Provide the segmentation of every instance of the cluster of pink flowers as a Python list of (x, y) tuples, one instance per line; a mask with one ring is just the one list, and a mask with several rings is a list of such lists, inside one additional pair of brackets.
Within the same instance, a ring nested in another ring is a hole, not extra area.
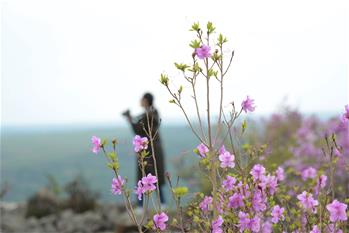
[[(187, 215), (183, 215), (180, 200), (189, 190), (185, 187), (173, 187), (169, 175), (168, 177), (176, 207), (180, 210), (173, 224), (179, 230), (191, 232), (194, 227), (202, 232), (221, 233), (228, 229), (232, 232), (264, 233), (281, 232), (301, 233), (305, 232), (316, 233), (339, 233), (348, 232), (348, 221), (347, 204), (338, 201), (347, 198), (334, 187), (342, 181), (344, 190), (348, 190), (347, 168), (349, 159), (349, 105), (346, 105), (341, 116), (329, 121), (325, 127), (319, 126), (319, 120), (314, 117), (302, 117), (298, 112), (286, 110), (288, 115), (274, 114), (261, 136), (253, 134), (256, 138), (263, 137), (263, 146), (249, 144), (249, 139), (237, 140), (229, 134), (234, 153), (230, 153), (224, 146), (218, 148), (216, 142), (221, 140), (225, 142), (227, 138), (221, 138), (221, 131), (211, 124), (209, 118), (213, 115), (208, 107), (208, 121), (204, 125), (200, 124), (201, 130), (197, 132), (190, 119), (186, 118), (191, 128), (201, 143), (193, 151), (201, 157), (200, 168), (204, 169), (206, 181), (211, 187), (211, 193), (197, 195), (200, 199), (195, 199), (193, 205), (189, 205)], [(197, 76), (202, 75), (208, 80), (212, 75), (222, 83), (231, 63), (226, 64), (223, 70), (223, 45), (228, 40), (220, 33), (215, 43), (210, 43), (210, 35), (216, 28), (208, 21), (206, 33), (196, 22), (191, 29), (198, 34), (190, 46), (196, 49), (192, 55), (193, 64), (175, 64), (184, 74), (185, 78), (193, 87), (195, 103), (198, 103), (195, 93), (195, 81)], [(131, 218), (141, 232), (143, 231), (145, 214), (139, 222), (134, 213), (126, 185), (126, 180), (119, 175), (119, 165), (113, 142), (113, 153), (106, 153), (106, 142), (93, 135), (92, 140), (92, 152), (97, 154), (102, 149), (108, 161), (108, 165), (116, 174), (111, 185), (112, 194), (124, 196)], [(150, 173), (138, 181), (134, 191), (140, 201), (145, 194), (146, 201), (157, 187), (158, 178)], [(240, 111), (236, 110), (233, 102), (228, 121), (225, 118), (225, 112), (219, 112), (219, 124), (223, 115), (225, 122), (233, 122), (243, 113), (255, 112), (256, 107), (254, 99), (248, 96), (242, 101)], [(153, 229), (157, 232), (166, 231), (170, 216), (158, 209), (153, 217)], [(186, 113), (180, 102), (182, 87), (173, 91), (167, 75), (162, 74), (160, 81), (168, 90), (173, 98), (170, 102), (175, 103)], [(139, 154), (138, 159), (142, 159), (149, 143), (149, 138), (136, 135), (133, 140), (134, 151)], [(227, 125), (227, 133), (232, 133), (236, 136), (248, 133), (246, 121), (240, 127)], [(271, 173), (262, 164), (263, 163), (276, 169)], [(235, 148), (241, 141), (245, 144), (243, 148)], [(325, 148), (319, 143), (326, 138)], [(331, 175), (329, 184), (327, 184), (327, 173)], [(211, 131), (218, 136), (212, 139)], [(207, 90), (207, 98), (210, 102), (210, 95)], [(198, 109), (198, 117), (200, 121), (200, 113)], [(279, 163), (277, 169), (274, 162)], [(234, 134), (238, 129), (240, 134)], [(235, 53), (231, 54), (231, 61)], [(267, 161), (270, 154), (271, 161)]]
[(142, 200), (142, 196), (144, 193), (154, 191), (156, 188), (155, 184), (158, 182), (157, 177), (149, 173), (148, 175), (144, 177), (140, 180), (138, 181), (137, 186), (134, 191), (137, 196), (139, 200)]
[(212, 197), (208, 196), (205, 196), (204, 198), (199, 205), (199, 208), (204, 212), (206, 212), (210, 210), (211, 208), (212, 210), (212, 201), (213, 201)]
[(136, 135), (133, 140), (134, 151), (138, 153), (139, 152), (143, 150), (146, 150), (148, 148), (148, 144), (149, 142), (147, 137), (142, 137), (138, 135)]

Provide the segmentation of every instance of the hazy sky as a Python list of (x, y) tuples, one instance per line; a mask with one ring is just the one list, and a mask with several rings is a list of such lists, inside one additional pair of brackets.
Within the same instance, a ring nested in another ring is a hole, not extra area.
[[(194, 35), (188, 31), (193, 21), (205, 22), (210, 21), (215, 23), (218, 31), (223, 32), (229, 40), (227, 51), (235, 50), (235, 57), (226, 85), (225, 105), (234, 100), (239, 102), (248, 95), (255, 99), (257, 106), (256, 112), (263, 114), (275, 111), (283, 99), (287, 98), (287, 102), (305, 112), (341, 112), (344, 105), (348, 103), (348, 43), (349, 39), (348, 6), (344, 1), (307, 1), (303, 0), (283, 1), (202, 1), (163, 1), (106, 1), (102, 0), (36, 1), (31, 0), (19, 1), (2, 1), (1, 34), (1, 118), (2, 125), (48, 124), (121, 122), (120, 112), (130, 107), (135, 113), (139, 112), (139, 99), (145, 90), (155, 93), (156, 103), (164, 120), (182, 119), (180, 112), (172, 105), (168, 104), (169, 96), (158, 80), (161, 72), (169, 73), (177, 86), (181, 77), (173, 66), (173, 62), (190, 61), (191, 49), (187, 46)], [(212, 101), (217, 101), (218, 93), (213, 91)], [(204, 96), (204, 88), (199, 93)], [(189, 104), (189, 114), (193, 113)]]

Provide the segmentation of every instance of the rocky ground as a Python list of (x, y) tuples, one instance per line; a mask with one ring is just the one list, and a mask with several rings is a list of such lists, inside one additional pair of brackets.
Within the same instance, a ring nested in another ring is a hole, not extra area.
[(72, 233), (76, 233), (80, 232), (83, 233), (98, 232), (111, 233), (136, 232), (128, 218), (127, 213), (122, 210), (122, 208), (115, 205), (99, 204), (96, 210), (77, 214), (70, 209), (59, 211), (61, 212), (53, 214), (40, 218), (36, 218), (32, 217), (28, 218), (25, 217), (26, 209), (26, 204), (0, 203), (1, 216), (0, 231), (4, 233), (6, 232), (27, 233), (34, 232), (41, 233), (53, 233), (57, 232)]

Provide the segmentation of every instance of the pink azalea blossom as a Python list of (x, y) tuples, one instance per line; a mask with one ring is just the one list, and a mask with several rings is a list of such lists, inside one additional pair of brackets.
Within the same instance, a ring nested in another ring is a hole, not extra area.
[(249, 98), (249, 96), (247, 96), (245, 100), (243, 100), (241, 104), (242, 110), (246, 111), (244, 112), (247, 113), (248, 111), (253, 112), (255, 110), (254, 101), (254, 100)]
[(324, 188), (326, 186), (327, 178), (329, 178), (325, 175), (321, 175), (318, 180), (318, 184), (317, 182), (319, 188)]
[(248, 226), (251, 231), (254, 232), (259, 232), (260, 230), (260, 223), (261, 225), (260, 221), (261, 222), (259, 217), (257, 216), (255, 216), (255, 217), (251, 219)]
[(316, 206), (318, 205), (318, 201), (314, 199), (312, 194), (308, 193), (305, 191), (304, 190), (301, 194), (297, 195), (297, 198), (300, 202), (304, 209), (312, 211), (314, 214), (316, 211)]
[(224, 168), (230, 167), (231, 168), (235, 167), (235, 163), (234, 162), (235, 158), (234, 155), (230, 154), (227, 150), (226, 152), (220, 155), (219, 154), (219, 159), (221, 163), (220, 164), (221, 167)]
[(328, 233), (343, 233), (343, 231), (339, 229), (339, 230), (334, 229), (336, 228), (334, 224), (328, 224), (327, 226), (326, 224), (325, 231), (323, 232)]
[(137, 184), (137, 186), (135, 190), (135, 192), (137, 195), (138, 200), (142, 200), (142, 196), (144, 192), (145, 192), (143, 187), (142, 182), (140, 179)]
[(265, 172), (265, 168), (260, 164), (255, 164), (257, 165), (254, 165), (251, 171), (250, 172), (250, 173), (253, 177), (254, 181), (261, 180), (264, 176)]
[(214, 221), (213, 221), (211, 225), (212, 231), (210, 232), (215, 233), (223, 233), (222, 226), (223, 222), (224, 222), (222, 217), (221, 216), (217, 216), (219, 217)]
[(227, 175), (225, 180), (223, 180), (222, 185), (226, 192), (227, 192), (233, 189), (236, 182), (236, 179), (234, 177)]
[(263, 197), (263, 195), (262, 191), (258, 190), (256, 190), (252, 198), (252, 205), (253, 209), (257, 212), (261, 212), (265, 210), (266, 210), (266, 197)]
[(341, 153), (337, 148), (334, 148), (334, 155), (338, 157), (341, 157), (342, 154)]
[(345, 105), (345, 111), (342, 116), (342, 122), (345, 123), (349, 121), (349, 105)]
[(313, 179), (314, 178), (316, 177), (316, 170), (312, 167), (307, 167), (309, 168), (304, 169), (301, 174), (302, 178), (304, 181), (308, 179), (309, 178)]
[(326, 208), (329, 211), (330, 215), (330, 221), (333, 222), (342, 221), (346, 221), (347, 219), (346, 208), (347, 210), (347, 205), (336, 200), (333, 200), (333, 202), (327, 205)]
[(209, 151), (208, 147), (204, 144), (202, 143), (198, 145), (197, 148), (198, 151), (201, 157), (204, 157), (202, 158), (206, 157), (206, 153), (210, 152)]
[(169, 219), (166, 213), (162, 212), (159, 214), (155, 214), (153, 217), (154, 224), (156, 229), (161, 229), (159, 230), (164, 231), (166, 228), (166, 223)]
[(235, 208), (242, 207), (244, 206), (243, 197), (242, 195), (238, 193), (234, 193), (233, 195), (229, 197), (228, 208)]
[(314, 225), (312, 229), (309, 233), (321, 233), (321, 232), (318, 226), (316, 225)]
[(263, 223), (262, 226), (261, 232), (264, 233), (272, 233), (272, 223), (268, 221), (267, 221)]
[(278, 167), (275, 173), (276, 175), (277, 180), (279, 181), (283, 181), (285, 179), (285, 175), (284, 170), (282, 167)]
[(208, 58), (211, 56), (210, 50), (211, 50), (210, 46), (206, 45), (203, 44), (201, 47), (195, 49), (195, 54), (199, 59), (203, 59)]
[(267, 176), (262, 176), (260, 184), (260, 188), (261, 187), (264, 189), (268, 189), (270, 194), (273, 195), (275, 194), (277, 187), (278, 183), (277, 182), (277, 178), (274, 176), (269, 175)]
[(213, 200), (212, 197), (208, 196), (205, 196), (203, 200), (199, 205), (199, 207), (202, 211), (206, 212), (211, 208)]
[(272, 220), (270, 220), (274, 223), (278, 223), (280, 219), (281, 220), (284, 220), (284, 208), (280, 207), (279, 205), (275, 205), (272, 210), (271, 214), (272, 216)]
[(101, 148), (101, 139), (95, 136), (92, 136), (91, 141), (93, 145), (92, 152), (96, 154), (98, 153)]
[(219, 150), (219, 154), (223, 154), (227, 151), (226, 150), (224, 145), (223, 144)]
[(120, 175), (116, 178), (113, 178), (111, 188), (113, 194), (116, 195), (116, 194), (120, 195), (122, 192), (122, 188), (125, 182), (125, 181)]
[(157, 181), (157, 177), (152, 175), (152, 174), (149, 173), (147, 176), (142, 178), (141, 181), (143, 186), (144, 192), (151, 191), (155, 190), (156, 188), (157, 187), (153, 184), (156, 184), (158, 180)]
[(133, 140), (134, 151), (138, 153), (139, 152), (143, 150), (146, 150), (148, 148), (148, 144), (149, 142), (147, 137), (142, 137), (138, 135), (136, 135)]
[(238, 215), (239, 219), (239, 227), (241, 232), (243, 232), (245, 230), (250, 230), (253, 232), (259, 232), (261, 227), (261, 221), (259, 217), (257, 216), (253, 217), (255, 218), (250, 219), (248, 214), (244, 213), (245, 212), (240, 211)]
[(249, 228), (250, 220), (249, 215), (241, 211), (240, 211), (238, 215), (239, 219), (239, 227), (241, 232), (245, 231), (243, 230), (248, 230)]

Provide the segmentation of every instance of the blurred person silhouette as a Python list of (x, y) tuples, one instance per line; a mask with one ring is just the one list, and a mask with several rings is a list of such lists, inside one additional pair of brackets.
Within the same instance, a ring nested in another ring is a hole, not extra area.
[[(163, 189), (165, 183), (164, 166), (164, 154), (161, 142), (161, 138), (159, 132), (160, 120), (158, 112), (154, 106), (154, 96), (150, 93), (145, 93), (141, 99), (140, 104), (144, 109), (144, 113), (136, 117), (133, 117), (130, 112), (130, 110), (125, 111), (123, 114), (126, 118), (130, 124), (135, 134), (140, 136), (149, 138), (146, 133), (151, 129), (152, 135), (156, 135), (153, 142), (154, 144), (154, 149), (157, 167), (159, 187), (160, 191), (160, 198), (161, 204), (165, 204)], [(145, 174), (151, 173), (152, 175), (156, 175), (154, 161), (152, 156), (153, 152), (149, 141), (148, 151), (151, 156), (148, 157), (144, 160), (148, 163), (145, 167)], [(142, 179), (142, 172), (139, 166), (137, 160), (137, 176), (138, 180)], [(138, 205), (142, 207), (142, 200), (138, 201)]]

